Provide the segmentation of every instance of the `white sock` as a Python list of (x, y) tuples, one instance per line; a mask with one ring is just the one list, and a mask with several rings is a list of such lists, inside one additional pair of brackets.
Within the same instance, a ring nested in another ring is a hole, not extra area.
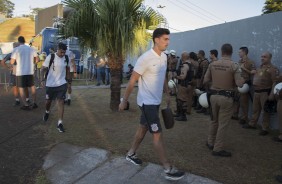
[(67, 98), (70, 99), (71, 99), (71, 94), (67, 94)]
[(19, 98), (15, 98), (16, 101), (20, 101)]
[(46, 113), (49, 113), (51, 111), (47, 111), (46, 109)]
[(58, 125), (63, 123), (62, 120), (58, 120)]
[(29, 101), (29, 98), (26, 98), (26, 101)]

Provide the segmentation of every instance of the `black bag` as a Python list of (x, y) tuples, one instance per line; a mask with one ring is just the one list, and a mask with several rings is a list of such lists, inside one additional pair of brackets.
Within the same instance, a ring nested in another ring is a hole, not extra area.
[(272, 100), (267, 100), (264, 105), (264, 111), (268, 113), (276, 113), (277, 111), (277, 101), (274, 100), (270, 101)]
[(174, 124), (174, 117), (172, 113), (172, 111), (170, 107), (168, 107), (166, 108), (161, 110), (162, 115), (164, 122), (165, 127), (166, 129), (170, 129), (173, 128)]

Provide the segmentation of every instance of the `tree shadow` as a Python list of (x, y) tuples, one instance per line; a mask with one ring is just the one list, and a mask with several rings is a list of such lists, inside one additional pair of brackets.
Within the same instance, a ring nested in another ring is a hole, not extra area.
[(18, 24), (10, 34), (9, 33), (8, 39), (9, 41), (13, 41), (17, 40), (17, 36), (18, 36), (21, 30), (21, 26), (19, 25)]

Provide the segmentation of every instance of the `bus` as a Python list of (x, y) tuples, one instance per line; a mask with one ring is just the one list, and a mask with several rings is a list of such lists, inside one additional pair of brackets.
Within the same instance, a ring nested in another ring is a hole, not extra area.
[(57, 46), (59, 42), (62, 42), (64, 43), (69, 47), (67, 48), (75, 54), (75, 60), (79, 60), (81, 56), (80, 45), (79, 47), (79, 42), (78, 38), (74, 37), (72, 37), (65, 39), (61, 39), (60, 35), (58, 33), (58, 28), (49, 27), (45, 27), (40, 33), (34, 37), (32, 39), (29, 44), (31, 46), (36, 49), (39, 54), (43, 52), (46, 52), (47, 55), (49, 55), (49, 49), (52, 48), (56, 49)]

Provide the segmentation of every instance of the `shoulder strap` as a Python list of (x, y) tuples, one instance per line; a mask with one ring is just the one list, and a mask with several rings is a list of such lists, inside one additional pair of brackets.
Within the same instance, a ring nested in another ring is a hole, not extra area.
[(69, 59), (68, 55), (65, 55), (65, 59), (68, 67)]
[(50, 68), (54, 61), (55, 55), (53, 52), (51, 55), (51, 59), (50, 60), (48, 69), (50, 69)]

